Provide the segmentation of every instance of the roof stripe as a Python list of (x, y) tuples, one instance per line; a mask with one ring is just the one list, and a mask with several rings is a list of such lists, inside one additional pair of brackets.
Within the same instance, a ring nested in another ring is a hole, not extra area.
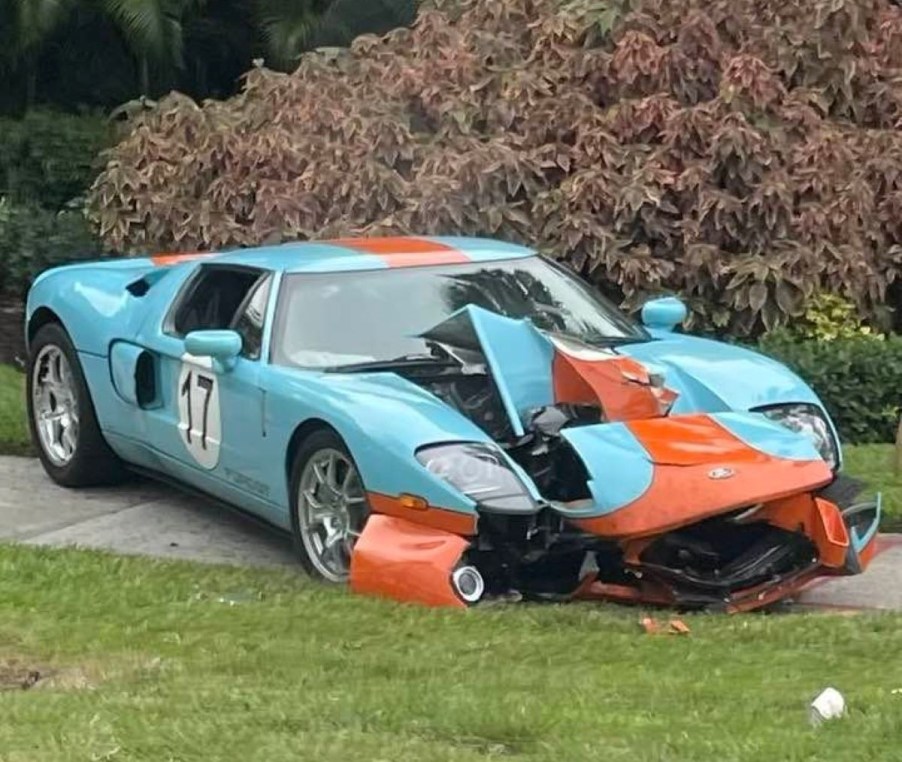
[(170, 266), (178, 264), (182, 262), (212, 256), (215, 252), (196, 252), (192, 253), (161, 253), (153, 255), (149, 258), (155, 266)]
[(324, 243), (347, 248), (360, 252), (377, 256), (390, 267), (400, 267), (466, 263), (473, 261), (463, 251), (441, 242), (424, 238), (406, 237), (386, 237), (382, 238), (360, 239), (351, 238), (331, 240)]

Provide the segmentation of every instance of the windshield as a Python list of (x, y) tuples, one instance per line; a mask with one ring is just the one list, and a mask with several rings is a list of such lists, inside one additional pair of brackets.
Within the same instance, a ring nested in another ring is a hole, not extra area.
[(528, 318), (540, 330), (568, 336), (595, 345), (648, 340), (647, 333), (594, 290), (561, 266), (537, 256), (503, 261), (351, 272), (298, 274), (286, 275), (278, 306), (273, 345), (273, 361), (278, 364), (320, 368), (390, 360), (411, 355), (429, 355), (426, 341), (416, 336), (441, 323), (459, 309), (472, 304), (513, 319)]

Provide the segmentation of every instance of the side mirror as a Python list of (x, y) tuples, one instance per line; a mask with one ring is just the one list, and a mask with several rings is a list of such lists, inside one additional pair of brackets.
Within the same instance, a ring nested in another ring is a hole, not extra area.
[(675, 297), (664, 297), (651, 300), (644, 304), (641, 311), (641, 318), (644, 325), (649, 328), (666, 331), (672, 331), (686, 319), (688, 312), (686, 306), (681, 300)]
[(192, 355), (199, 357), (210, 357), (220, 362), (226, 371), (231, 368), (242, 349), (243, 343), (241, 336), (237, 332), (230, 330), (198, 330), (187, 334), (184, 341), (186, 351)]

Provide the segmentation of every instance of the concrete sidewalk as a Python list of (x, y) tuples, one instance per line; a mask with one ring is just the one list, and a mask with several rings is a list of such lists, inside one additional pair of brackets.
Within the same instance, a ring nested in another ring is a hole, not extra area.
[(155, 482), (139, 481), (124, 487), (76, 490), (60, 488), (51, 482), (36, 459), (0, 457), (0, 539), (10, 539), (36, 545), (62, 546), (71, 545), (167, 558), (252, 565), (283, 565), (296, 563), (287, 536), (216, 504), (188, 496)]
[[(124, 487), (108, 489), (68, 490), (55, 486), (46, 476), (37, 460), (0, 456), (0, 538), (38, 545), (59, 546), (71, 545), (166, 558), (247, 565), (295, 565), (288, 537), (237, 513), (146, 480)], [(835, 609), (902, 610), (902, 535), (886, 535), (880, 538), (880, 552), (865, 575), (816, 581), (798, 598), (803, 607)]]

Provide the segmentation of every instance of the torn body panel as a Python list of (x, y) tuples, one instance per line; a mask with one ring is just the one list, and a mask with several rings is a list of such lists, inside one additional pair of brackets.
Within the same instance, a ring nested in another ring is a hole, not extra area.
[(372, 515), (355, 545), (351, 566), (350, 581), (351, 589), (357, 592), (433, 606), (465, 607), (465, 603), (452, 588), (452, 575), (469, 543), (458, 535), (439, 529), (432, 528), (403, 519), (384, 515)]
[[(860, 504), (851, 513), (820, 494), (836, 477), (811, 440), (756, 412), (723, 411), (704, 414), (668, 415), (677, 397), (659, 372), (611, 349), (601, 349), (537, 330), (530, 321), (507, 318), (471, 305), (424, 334), (440, 362), (403, 373), (408, 380), (428, 390), (487, 432), (499, 448), (495, 458), (527, 483), (535, 507), (521, 515), (506, 515), (476, 500), (475, 526), (452, 554), (442, 543), (411, 543), (407, 524), (379, 524), (365, 535), (404, 546), (381, 559), (387, 570), (373, 573), (380, 582), (366, 583), (357, 568), (355, 590), (376, 583), (382, 594), (429, 603), (462, 603), (452, 575), (463, 566), (476, 570), (486, 597), (589, 598), (738, 611), (764, 606), (791, 593), (817, 575), (859, 572), (870, 561), (880, 505)], [(429, 593), (411, 589), (399, 570), (407, 564), (410, 577), (428, 567)], [(366, 565), (380, 556), (369, 538), (360, 547)], [(431, 532), (454, 528), (425, 521)], [(402, 516), (373, 503), (375, 512)], [(417, 523), (417, 515), (407, 512), (404, 518)]]

